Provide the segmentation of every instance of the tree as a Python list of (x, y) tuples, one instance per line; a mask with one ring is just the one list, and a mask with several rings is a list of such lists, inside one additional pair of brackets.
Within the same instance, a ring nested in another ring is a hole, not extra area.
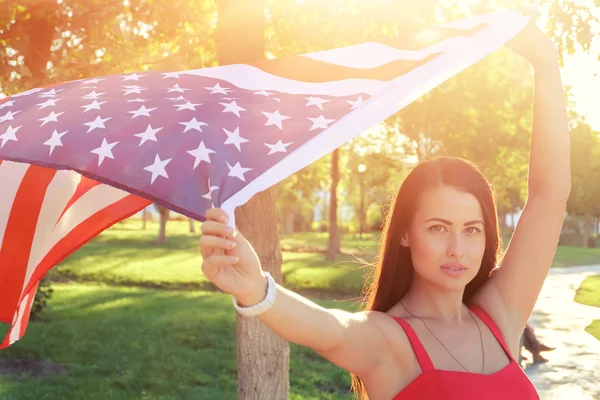
[(591, 234), (596, 228), (595, 224), (600, 216), (600, 187), (598, 183), (600, 179), (600, 134), (592, 130), (590, 126), (580, 117), (572, 115), (570, 121), (571, 128), (572, 180), (571, 194), (567, 203), (567, 211), (570, 215), (582, 217), (580, 228), (582, 247), (589, 247)]
[(169, 218), (169, 209), (161, 205), (155, 204), (155, 206), (159, 214), (159, 220), (160, 222), (158, 235), (156, 240), (156, 244), (161, 245), (165, 244), (166, 236), (166, 225)]
[(339, 180), (339, 149), (335, 149), (332, 153), (331, 160), (331, 180), (330, 195), (329, 218), (329, 231), (328, 246), (326, 256), (326, 261), (335, 261), (336, 256), (340, 251), (340, 232), (338, 227), (337, 216), (338, 215), (337, 208), (338, 204), (337, 195)]
[[(289, 344), (262, 323), (259, 319), (244, 317), (237, 313), (238, 379), (238, 399), (248, 400), (275, 399), (287, 399), (289, 390)], [(264, 58), (265, 7), (263, 0), (218, 0), (219, 21), (216, 34), (218, 59), (220, 65), (238, 62), (246, 62)], [(281, 283), (282, 279), (281, 268), (282, 258), (277, 229), (275, 207), (272, 190), (270, 189), (257, 194), (247, 203), (236, 211), (236, 224), (241, 233), (247, 238), (256, 251), (264, 270), (271, 273), (275, 280)]]

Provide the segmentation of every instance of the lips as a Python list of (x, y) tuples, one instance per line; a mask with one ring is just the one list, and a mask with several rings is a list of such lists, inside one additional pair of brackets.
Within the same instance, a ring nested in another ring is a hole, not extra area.
[(440, 266), (444, 269), (455, 270), (466, 270), (467, 268), (463, 265), (459, 263), (446, 263)]
[(442, 271), (446, 274), (455, 277), (462, 275), (467, 269), (466, 267), (459, 263), (446, 263), (441, 266)]

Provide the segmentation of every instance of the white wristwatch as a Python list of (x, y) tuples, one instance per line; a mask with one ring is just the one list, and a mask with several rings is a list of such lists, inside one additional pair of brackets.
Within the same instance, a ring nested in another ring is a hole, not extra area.
[(271, 275), (267, 272), (263, 271), (263, 275), (267, 278), (267, 291), (265, 298), (260, 302), (254, 305), (247, 307), (240, 306), (236, 298), (232, 296), (232, 302), (235, 308), (240, 314), (244, 316), (251, 317), (256, 316), (265, 312), (271, 308), (274, 304), (277, 290), (275, 282)]

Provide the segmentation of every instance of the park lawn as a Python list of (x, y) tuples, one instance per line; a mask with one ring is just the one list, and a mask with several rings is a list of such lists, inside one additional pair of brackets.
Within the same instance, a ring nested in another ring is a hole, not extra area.
[[(580, 286), (576, 294), (575, 299), (577, 302), (591, 306), (600, 307), (600, 275), (596, 275), (585, 279)], [(594, 320), (585, 330), (599, 340), (600, 340), (600, 320)]]
[[(190, 233), (188, 223), (180, 221), (169, 221), (167, 228), (167, 239), (164, 246), (158, 246), (154, 243), (157, 230), (157, 223), (149, 223), (147, 230), (140, 230), (141, 222), (134, 220), (128, 220), (121, 224), (117, 224), (103, 232), (54, 268), (50, 274), (54, 280), (71, 280), (97, 282), (116, 285), (155, 287), (177, 289), (215, 289), (200, 271), (201, 259), (197, 249), (198, 233)], [(369, 271), (352, 255), (340, 255), (335, 262), (325, 261), (324, 253), (290, 252), (284, 251), (282, 270), (285, 286), (293, 290), (308, 290), (352, 294), (358, 294), (363, 287), (364, 275)]]
[[(129, 288), (77, 283), (73, 284), (56, 284), (50, 308), (44, 311), (45, 322), (31, 322), (24, 338), (2, 352), (4, 362), (14, 359), (36, 359), (65, 366), (67, 371), (56, 376), (16, 378), (0, 374), (0, 399), (12, 400), (113, 399), (236, 399), (237, 384), (236, 367), (235, 315), (228, 296), (218, 292), (158, 290), (142, 288)], [(291, 400), (352, 398), (348, 393), (350, 381), (348, 374), (319, 356), (309, 349), (292, 344), (290, 363)], [(353, 309), (355, 303), (317, 300), (322, 306)]]

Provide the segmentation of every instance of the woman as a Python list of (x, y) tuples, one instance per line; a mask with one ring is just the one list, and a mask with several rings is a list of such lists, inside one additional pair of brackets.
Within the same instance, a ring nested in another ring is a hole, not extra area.
[(504, 258), (499, 259), (500, 244), (495, 205), (490, 185), (474, 166), (461, 159), (441, 158), (421, 163), (410, 174), (400, 188), (386, 222), (373, 281), (367, 291), (365, 311), (354, 313), (323, 308), (273, 282), (261, 269), (258, 258), (247, 241), (226, 226), (227, 217), (221, 209), (209, 209), (200, 240), (204, 274), (218, 287), (233, 296), (236, 309), (244, 315), (254, 315), (287, 341), (310, 347), (324, 357), (352, 374), (355, 394), (370, 399), (539, 399), (536, 390), (515, 361), (519, 351), (519, 339), (533, 308), (554, 256), (570, 191), (570, 179), (568, 123), (556, 49), (549, 39), (532, 23), (507, 45), (526, 58), (533, 67), (535, 79), (534, 120), (531, 147), (527, 202)]

